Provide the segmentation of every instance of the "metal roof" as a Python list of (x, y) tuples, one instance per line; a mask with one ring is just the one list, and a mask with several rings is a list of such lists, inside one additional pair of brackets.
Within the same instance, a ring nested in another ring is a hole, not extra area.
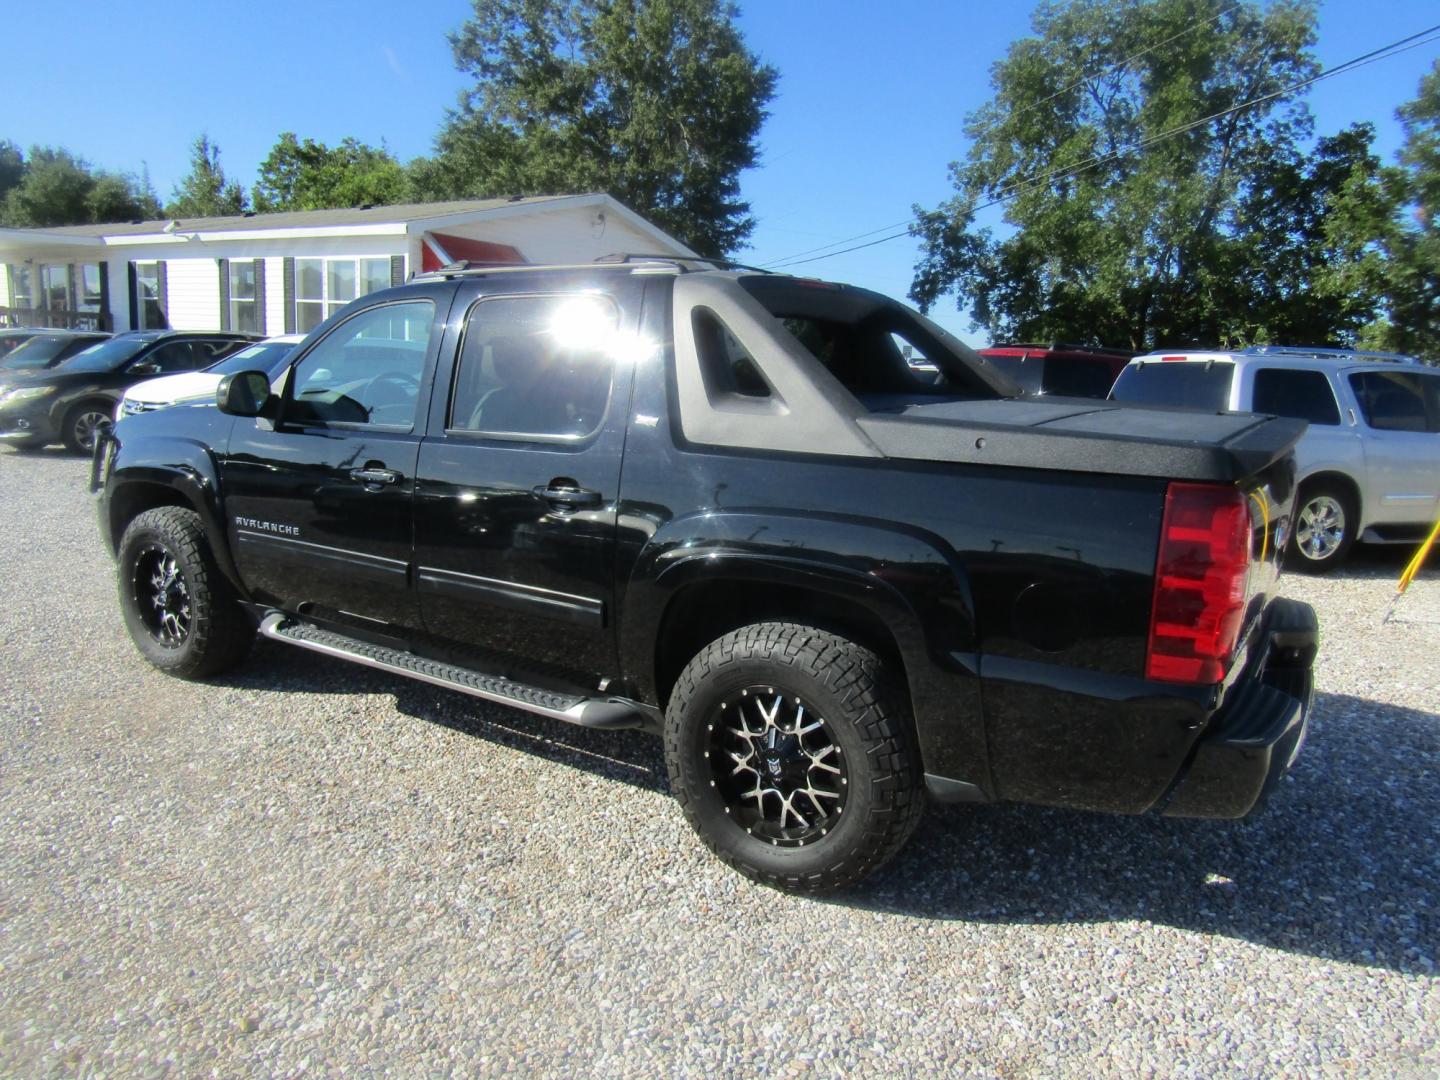
[[(561, 196), (536, 196), (403, 204), (379, 206), (271, 213), (252, 213), (230, 216), (179, 219), (175, 229), (187, 232), (217, 232), (265, 229), (340, 227), (362, 224), (402, 224), (521, 205), (533, 205), (593, 197), (589, 195), (565, 195)], [(164, 232), (173, 219), (161, 219), (149, 221), (19, 229), (13, 231), (52, 235), (92, 238), (151, 234)]]

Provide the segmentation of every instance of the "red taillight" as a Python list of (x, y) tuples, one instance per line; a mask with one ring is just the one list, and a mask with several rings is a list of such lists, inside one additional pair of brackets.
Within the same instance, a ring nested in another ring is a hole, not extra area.
[(1234, 487), (1176, 482), (1168, 487), (1161, 531), (1145, 673), (1149, 679), (1203, 685), (1222, 681), (1233, 657), (1245, 609), (1251, 541), (1250, 519), (1245, 497)]

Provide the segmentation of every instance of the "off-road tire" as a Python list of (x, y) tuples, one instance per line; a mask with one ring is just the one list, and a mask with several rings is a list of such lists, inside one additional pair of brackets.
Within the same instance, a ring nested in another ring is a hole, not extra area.
[[(1296, 497), (1293, 528), (1287, 550), (1286, 567), (1308, 573), (1326, 573), (1338, 566), (1345, 558), (1356, 539), (1359, 520), (1358, 510), (1351, 495), (1341, 486), (1322, 483), (1301, 487)], [(1332, 521), (1337, 514), (1342, 529), (1337, 540), (1332, 540), (1329, 530), (1317, 546), (1312, 536), (1302, 543), (1302, 532), (1315, 528), (1320, 521)], [(1318, 545), (1323, 554), (1312, 554)]]
[[(902, 689), (876, 653), (831, 632), (789, 623), (760, 623), (741, 628), (714, 641), (689, 662), (675, 684), (666, 711), (665, 750), (671, 788), (692, 827), (719, 858), (748, 877), (775, 888), (798, 893), (827, 893), (857, 884), (900, 850), (918, 825), (924, 806), (922, 777), (909, 709)], [(743, 806), (723, 795), (724, 774), (711, 763), (716, 751), (716, 725), (736, 712), (720, 706), (742, 704), (749, 693), (764, 698), (766, 689), (790, 702), (807, 702), (824, 722), (823, 735), (835, 747), (831, 762), (844, 757), (844, 805), (830, 818), (831, 828), (809, 842), (766, 840), (748, 831), (739, 818)]]
[[(148, 510), (136, 516), (125, 530), (117, 556), (120, 602), (125, 624), (136, 647), (145, 659), (161, 671), (186, 679), (203, 679), (217, 674), (241, 662), (252, 646), (256, 626), (238, 602), (232, 586), (218, 568), (196, 511), (170, 506)], [(173, 615), (177, 624), (183, 621), (182, 635), (167, 634), (154, 597), (160, 593), (155, 580), (166, 572), (162, 567), (173, 569), (174, 578), (165, 595), (175, 597)]]

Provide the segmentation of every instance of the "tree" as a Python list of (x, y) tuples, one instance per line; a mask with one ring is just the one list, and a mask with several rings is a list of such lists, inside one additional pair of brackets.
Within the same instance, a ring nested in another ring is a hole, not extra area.
[(156, 216), (158, 209), (148, 187), (129, 175), (93, 170), (86, 162), (62, 148), (32, 146), (28, 158), (21, 157), (12, 144), (0, 144), (0, 190), (4, 190), (0, 210), (0, 223), (22, 227), (47, 227), (119, 221)]
[(404, 167), (383, 147), (377, 149), (348, 136), (334, 149), (311, 139), (300, 142), (294, 133), (283, 132), (261, 166), (259, 180), (252, 193), (256, 211), (308, 210), (398, 203), (410, 197), (410, 185)]
[(1367, 346), (1417, 355), (1440, 363), (1440, 60), (1421, 80), (1418, 96), (1397, 111), (1405, 136), (1399, 155), (1399, 166), (1388, 171), (1394, 211), (1386, 220), (1349, 223), (1348, 234), (1370, 242), (1384, 254), (1375, 263), (1384, 316), (1366, 329), (1361, 339)]
[(1214, 312), (1221, 338), (1236, 343), (1351, 343), (1372, 319), (1380, 296), (1384, 255), (1374, 241), (1393, 211), (1395, 195), (1379, 159), (1371, 150), (1375, 130), (1368, 124), (1356, 124), (1333, 136), (1319, 138), (1310, 154), (1301, 154), (1294, 145), (1276, 144), (1260, 148), (1237, 199), (1232, 234), (1221, 239), (1218, 278), (1234, 283), (1225, 309)]
[(727, 0), (473, 0), (475, 14), (450, 39), (458, 68), (477, 79), (439, 136), (436, 159), (412, 166), (418, 189), (428, 197), (478, 197), (606, 191), (701, 253), (725, 254), (741, 245), (754, 227), (747, 203), (739, 198), (739, 174), (757, 161), (756, 141), (778, 74), (748, 50), (733, 22), (738, 10)]
[(6, 197), (11, 190), (19, 185), (24, 176), (25, 165), (23, 153), (17, 145), (4, 139), (0, 144), (0, 206), (2, 206)]
[(209, 140), (208, 135), (201, 134), (192, 146), (191, 170), (175, 187), (171, 202), (165, 207), (165, 213), (176, 219), (237, 215), (246, 211), (248, 202), (245, 192), (238, 182), (227, 180), (220, 163), (220, 148)]
[[(1368, 138), (1354, 131), (1325, 146), (1326, 163), (1312, 167), (1296, 147), (1311, 135), (1310, 117), (1287, 89), (1313, 74), (1314, 8), (1310, 0), (1281, 0), (1268, 6), (1208, 0), (1074, 0), (1041, 5), (1034, 18), (1035, 36), (1016, 42), (993, 72), (994, 100), (966, 119), (971, 145), (966, 161), (951, 166), (957, 195), (935, 211), (916, 210), (923, 249), (910, 296), (926, 308), (951, 292), (970, 304), (975, 322), (1000, 340), (1066, 339), (1147, 348), (1161, 344), (1232, 343), (1271, 325), (1306, 289), (1305, 276), (1324, 258), (1313, 247), (1323, 230), (1324, 204), (1346, 185), (1354, 168), (1368, 169)], [(1328, 339), (1352, 329), (1357, 319), (1348, 309), (1327, 320), (1325, 305), (1312, 304), (1278, 331)], [(979, 207), (1003, 200), (1013, 233), (1002, 238), (974, 226)], [(1264, 281), (1267, 252), (1246, 247), (1282, 237), (1289, 265), (1282, 282)], [(1284, 204), (1268, 208), (1264, 199), (1279, 194)]]

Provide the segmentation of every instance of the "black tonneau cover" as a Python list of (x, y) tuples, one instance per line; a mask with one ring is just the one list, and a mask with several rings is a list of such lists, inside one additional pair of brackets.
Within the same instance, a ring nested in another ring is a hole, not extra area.
[(859, 418), (857, 423), (882, 453), (891, 458), (960, 462), (1082, 472), (1149, 476), (1166, 479), (1236, 482), (1253, 476), (1290, 451), (1307, 426), (1304, 421), (1243, 413), (1205, 413), (1176, 409), (1143, 408), (1086, 399), (1047, 398), (919, 403)]

